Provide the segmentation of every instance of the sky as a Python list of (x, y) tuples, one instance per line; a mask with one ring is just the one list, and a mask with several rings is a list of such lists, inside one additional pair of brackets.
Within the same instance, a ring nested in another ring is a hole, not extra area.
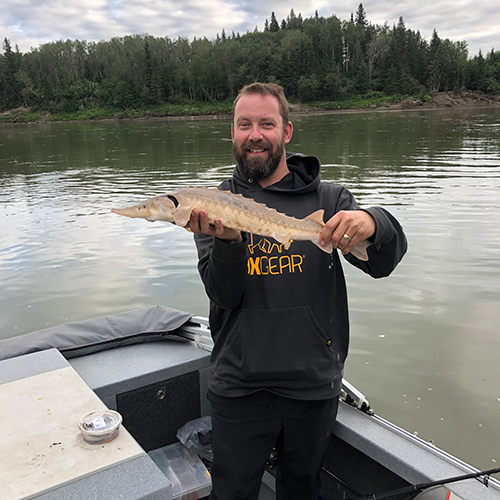
[[(23, 54), (44, 43), (59, 40), (75, 40), (98, 41), (128, 35), (147, 34), (157, 37), (168, 37), (175, 40), (179, 37), (215, 39), (224, 30), (228, 36), (233, 32), (243, 34), (254, 29), (263, 30), (265, 20), (274, 12), (279, 23), (288, 16), (291, 8), (304, 18), (312, 17), (317, 10), (320, 17), (335, 15), (342, 20), (348, 20), (358, 7), (360, 0), (275, 0), (271, 2), (264, 0), (2, 0), (0, 20), (0, 39), (8, 38), (13, 48), (17, 45)], [(430, 41), (435, 28), (440, 38), (468, 42), (470, 56), (478, 55), (480, 48), (484, 55), (492, 49), (500, 50), (500, 10), (497, 0), (368, 0), (362, 1), (369, 23), (382, 25), (386, 22), (392, 27), (402, 16), (408, 29), (419, 31), (424, 38)]]

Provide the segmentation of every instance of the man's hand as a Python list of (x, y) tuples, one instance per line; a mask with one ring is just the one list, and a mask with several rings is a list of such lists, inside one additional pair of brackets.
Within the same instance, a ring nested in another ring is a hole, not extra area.
[(370, 214), (361, 210), (353, 211), (341, 211), (337, 213), (326, 223), (321, 235), (320, 240), (322, 245), (331, 239), (334, 248), (340, 249), (343, 255), (350, 253), (354, 246), (359, 242), (365, 240), (373, 235), (376, 229), (376, 223)]
[(194, 209), (191, 213), (190, 220), (186, 228), (188, 228), (194, 233), (202, 233), (207, 235), (214, 236), (233, 244), (239, 244), (242, 240), (241, 232), (238, 230), (225, 227), (220, 219), (215, 219), (213, 224), (209, 223), (208, 215), (206, 211), (202, 210), (198, 211)]

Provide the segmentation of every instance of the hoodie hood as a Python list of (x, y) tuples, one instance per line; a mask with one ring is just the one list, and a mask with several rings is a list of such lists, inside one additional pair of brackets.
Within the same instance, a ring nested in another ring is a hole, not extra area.
[(277, 191), (300, 194), (315, 190), (319, 184), (321, 179), (321, 166), (318, 158), (297, 153), (286, 152), (286, 156), (289, 173), (282, 179), (278, 182), (268, 187), (264, 188), (257, 182), (252, 179), (247, 178), (239, 165), (236, 165), (233, 173), (233, 177), (238, 193), (261, 191), (263, 190), (270, 191)]

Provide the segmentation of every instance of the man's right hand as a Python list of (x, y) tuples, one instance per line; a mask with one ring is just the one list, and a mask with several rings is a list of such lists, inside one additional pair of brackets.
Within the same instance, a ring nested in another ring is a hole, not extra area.
[(238, 244), (242, 242), (242, 238), (241, 231), (225, 227), (220, 219), (216, 218), (213, 224), (209, 223), (208, 215), (206, 211), (193, 209), (191, 213), (190, 220), (186, 228), (191, 230), (194, 233), (202, 233), (207, 235), (214, 236), (233, 244)]

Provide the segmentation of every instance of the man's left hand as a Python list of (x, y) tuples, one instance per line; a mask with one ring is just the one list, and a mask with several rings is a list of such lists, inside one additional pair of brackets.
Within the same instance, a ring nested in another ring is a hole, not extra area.
[(322, 232), (320, 240), (322, 245), (331, 239), (334, 248), (339, 249), (343, 255), (350, 253), (354, 246), (359, 242), (371, 237), (375, 233), (376, 227), (375, 221), (369, 213), (362, 210), (356, 210), (352, 211), (341, 211), (335, 214), (326, 224)]

